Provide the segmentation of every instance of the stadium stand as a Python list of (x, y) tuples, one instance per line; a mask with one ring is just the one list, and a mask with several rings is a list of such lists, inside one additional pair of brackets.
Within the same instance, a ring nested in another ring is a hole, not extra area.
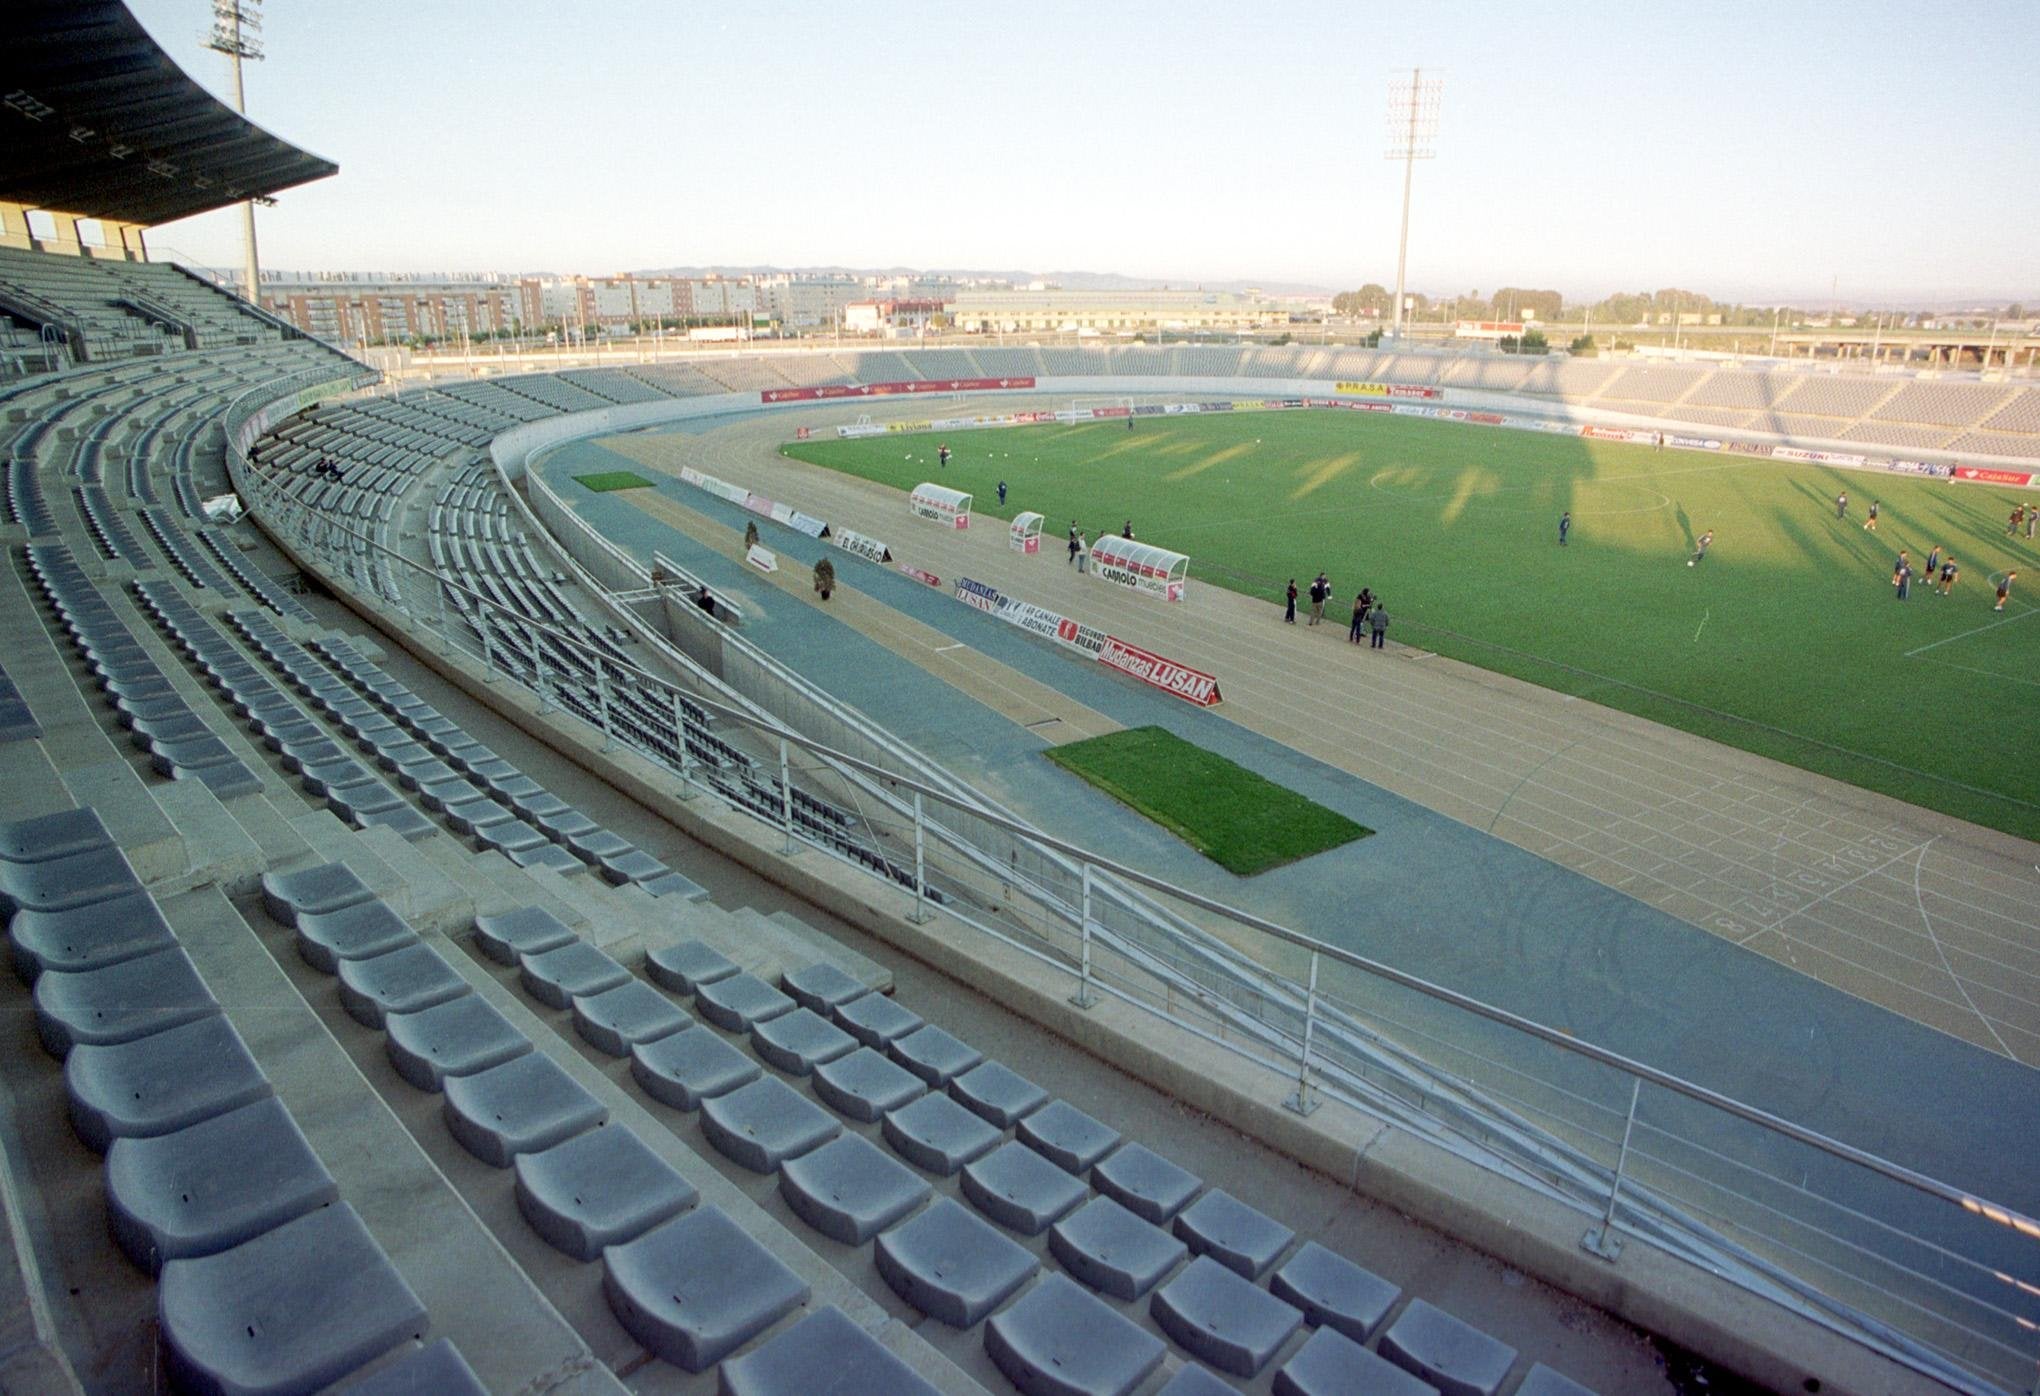
[(1915, 381), (1907, 383), (1866, 415), (1879, 420), (1958, 427), (1982, 420), (2006, 404), (2014, 390), (1999, 384), (1970, 384), (1946, 382)]
[(1611, 402), (1641, 402), (1653, 404), (1674, 404), (1679, 402), (1710, 374), (1709, 369), (1667, 366), (1627, 367), (1599, 391), (1599, 400)]
[(1880, 402), (1898, 390), (1899, 384), (1895, 381), (1822, 375), (1804, 377), (1778, 399), (1774, 406), (1779, 413), (1795, 416), (1816, 416), (1852, 419), (1866, 415)]

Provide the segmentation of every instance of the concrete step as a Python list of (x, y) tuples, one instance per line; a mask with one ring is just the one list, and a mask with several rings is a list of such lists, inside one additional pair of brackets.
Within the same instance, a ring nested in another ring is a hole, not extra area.
[(428, 838), (415, 845), (390, 829), (378, 826), (354, 833), (354, 838), (389, 866), (399, 879), (403, 894), (390, 904), (416, 928), (448, 934), (470, 927), (477, 910), (473, 896), (423, 851), (428, 845), (456, 843), (449, 837)]
[(818, 957), (830, 960), (872, 989), (882, 993), (892, 993), (894, 986), (892, 972), (861, 952), (816, 929), (789, 911), (781, 910), (770, 914), (766, 919), (794, 936), (797, 940), (815, 947)]
[[(300, 989), (273, 950), (301, 967), (288, 936), (257, 909), (250, 918), (216, 889), (202, 889), (163, 902), (165, 916), (311, 1145), (432, 1318), (431, 1337), (451, 1337), (491, 1390), (521, 1389), (533, 1373), (573, 1373), (568, 1390), (622, 1392), (613, 1375), (594, 1365), (586, 1345), (519, 1265), (506, 1255), (455, 1185), (411, 1135), (342, 1045), (342, 1039), (375, 1038), (342, 1011), (331, 980), (317, 974)], [(256, 924), (273, 932), (266, 946)]]

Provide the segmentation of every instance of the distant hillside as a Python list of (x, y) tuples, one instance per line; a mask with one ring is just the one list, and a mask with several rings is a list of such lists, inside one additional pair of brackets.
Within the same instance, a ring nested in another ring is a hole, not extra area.
[(966, 279), (997, 279), (1023, 285), (1039, 279), (1072, 290), (1202, 289), (1210, 291), (1243, 292), (1253, 288), (1274, 296), (1330, 295), (1332, 288), (1313, 284), (1268, 280), (1239, 279), (1214, 281), (1078, 271), (1037, 271), (1014, 269), (817, 266), (783, 267), (766, 264), (744, 265), (673, 266), (636, 270), (632, 275), (699, 278), (706, 276), (736, 277), (787, 273), (893, 277), (921, 275)]

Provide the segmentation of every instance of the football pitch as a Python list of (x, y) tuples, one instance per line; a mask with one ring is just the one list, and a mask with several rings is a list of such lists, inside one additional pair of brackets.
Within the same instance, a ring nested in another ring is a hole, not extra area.
[[(1363, 584), (1387, 602), (1394, 640), (1544, 685), (2022, 837), (2040, 838), (2040, 616), (2040, 549), (2005, 529), (2016, 491), (1722, 454), (1683, 451), (1449, 423), (1321, 410), (1200, 415), (948, 434), (949, 467), (937, 469), (935, 437), (920, 435), (787, 443), (786, 455), (906, 490), (926, 479), (973, 492), (980, 515), (1045, 514), (1044, 550), (1061, 549), (1071, 519), (1093, 539), (1131, 518), (1138, 538), (1190, 555), (1192, 587), (1222, 585), (1278, 604), (1291, 576), (1303, 590), (1322, 568), (1336, 589), (1326, 617), (1343, 625)], [(1890, 581), (1899, 549), (1920, 569), (1937, 544), (1961, 565), (1952, 596), (1934, 595), (1919, 577), (1902, 605)], [(2021, 573), (2004, 613), (1993, 612), (1995, 578), (2011, 568)], [(1689, 568), (1699, 535), (1715, 534), (1705, 560)], [(1876, 533), (1862, 527), (1873, 497), (1882, 503)], [(1556, 538), (1563, 511), (1574, 519), (1566, 547)], [(1836, 518), (1836, 495), (1850, 494), (1847, 519)]]

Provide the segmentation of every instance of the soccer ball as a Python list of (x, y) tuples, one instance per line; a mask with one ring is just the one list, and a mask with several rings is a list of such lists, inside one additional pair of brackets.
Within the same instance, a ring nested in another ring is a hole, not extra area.
[(1686, 564), (1690, 567), (1695, 566), (1695, 560), (1689, 559), (1688, 564)]

